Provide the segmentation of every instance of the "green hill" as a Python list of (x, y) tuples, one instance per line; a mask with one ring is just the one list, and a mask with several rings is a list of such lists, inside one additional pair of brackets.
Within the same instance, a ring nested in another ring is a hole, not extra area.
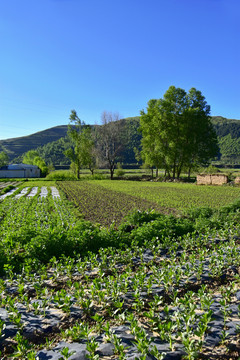
[[(26, 152), (33, 149), (37, 149), (41, 157), (43, 157), (48, 164), (52, 163), (55, 165), (65, 165), (69, 164), (69, 160), (63, 154), (64, 150), (70, 146), (69, 139), (66, 137), (68, 128), (67, 125), (53, 127), (27, 136), (17, 138), (13, 138), (5, 140), (0, 140), (0, 149), (6, 151), (8, 154), (11, 162), (21, 162), (21, 156)], [(220, 152), (218, 162), (221, 164), (226, 164), (233, 165), (240, 164), (240, 120), (229, 119), (219, 116), (213, 116), (212, 121), (218, 137), (220, 149)], [(140, 149), (141, 139), (141, 135), (138, 130), (140, 116), (120, 120), (123, 126), (125, 127), (128, 140), (127, 146), (122, 151), (118, 160), (119, 161), (125, 164), (132, 164), (137, 163), (135, 156), (135, 149)]]
[(215, 116), (217, 117), (212, 117), (212, 121), (218, 137), (220, 152), (219, 160), (222, 165), (240, 165), (240, 120), (233, 119), (229, 119), (219, 116)]
[(35, 149), (39, 147), (59, 139), (66, 136), (68, 127), (67, 125), (58, 126), (54, 127), (26, 136), (8, 139), (4, 140), (0, 140), (0, 144), (1, 150), (5, 151), (9, 155), (10, 161), (20, 156), (26, 152), (30, 150)]

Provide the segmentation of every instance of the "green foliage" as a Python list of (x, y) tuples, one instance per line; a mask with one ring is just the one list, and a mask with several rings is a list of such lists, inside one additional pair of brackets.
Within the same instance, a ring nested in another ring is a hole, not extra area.
[(48, 172), (48, 168), (44, 160), (39, 156), (38, 152), (34, 150), (31, 150), (24, 154), (23, 159), (23, 163), (27, 164), (34, 165), (38, 166), (41, 171), (41, 174), (44, 176), (46, 176)]
[(78, 116), (75, 110), (72, 110), (70, 116), (70, 123), (74, 124), (73, 126), (69, 125), (68, 135), (72, 142), (73, 142), (73, 146), (65, 150), (64, 154), (71, 160), (72, 168), (78, 179), (80, 178), (80, 169), (84, 167), (89, 168), (93, 175), (94, 170), (96, 167), (96, 154), (94, 148), (94, 144), (91, 127), (84, 124)]
[(6, 153), (2, 151), (1, 153), (0, 151), (0, 168), (3, 166), (7, 165), (9, 161), (9, 156), (6, 154), (8, 153)]
[(144, 161), (151, 167), (164, 168), (168, 177), (179, 178), (183, 168), (188, 168), (189, 176), (192, 168), (199, 164), (207, 164), (218, 152), (217, 138), (210, 120), (210, 107), (205, 100), (201, 92), (192, 87), (187, 94), (183, 89), (170, 86), (164, 95), (163, 99), (153, 99), (148, 102), (147, 112), (141, 111), (140, 125), (140, 129), (142, 133), (142, 156)]
[[(43, 155), (39, 152), (38, 148), (66, 136), (67, 132), (67, 125), (61, 125), (63, 126), (58, 126), (41, 131), (28, 136), (21, 137), (17, 138), (13, 138), (5, 140), (0, 140), (0, 145), (4, 151), (8, 153), (10, 162), (13, 162), (18, 163), (22, 162), (22, 158), (20, 159), (22, 155), (30, 150), (37, 150), (41, 156), (46, 160)], [(18, 161), (14, 160), (18, 158)]]
[(73, 146), (71, 139), (70, 140), (68, 136), (66, 136), (57, 140), (44, 145), (36, 149), (41, 157), (45, 160), (46, 164), (54, 164), (54, 166), (59, 165), (70, 165), (70, 159), (67, 158), (64, 154), (66, 150), (72, 146)]
[[(65, 200), (53, 200), (49, 193), (46, 199), (39, 201), (37, 197), (30, 199), (22, 198), (18, 200), (14, 199), (5, 199), (1, 204), (0, 210), (1, 226), (0, 271), (3, 272), (7, 264), (19, 271), (27, 261), (38, 263), (48, 263), (52, 257), (60, 258), (64, 256), (77, 256), (77, 254), (86, 255), (89, 251), (96, 252), (102, 247), (127, 248), (133, 243), (141, 245), (147, 240), (169, 246), (173, 240), (189, 233), (193, 234), (197, 231), (205, 232), (209, 229), (220, 229), (226, 227), (226, 217), (233, 224), (238, 224), (240, 219), (240, 200), (216, 210), (209, 207), (191, 209), (184, 216), (178, 217), (171, 215), (164, 215), (152, 210), (144, 211), (136, 210), (130, 213), (117, 228), (114, 222), (108, 229), (79, 218), (70, 203)], [(79, 185), (84, 185), (79, 187), (80, 191), (78, 195), (90, 194), (90, 189), (94, 190), (92, 194), (95, 201), (98, 194), (101, 199), (101, 211), (103, 216), (107, 216), (106, 207), (102, 202), (107, 196), (107, 191), (101, 193), (101, 187), (97, 187), (88, 183), (75, 181), (58, 183), (67, 185), (66, 189), (72, 187), (73, 191), (77, 191)], [(87, 204), (92, 217), (97, 203), (91, 205), (88, 200)], [(129, 204), (129, 199), (120, 194), (120, 199)], [(71, 194), (68, 189), (67, 195)], [(114, 195), (110, 191), (110, 196)], [(113, 212), (113, 206), (110, 211)], [(102, 210), (104, 206), (104, 215)]]
[(200, 169), (201, 174), (202, 173), (209, 174), (216, 174), (222, 172), (219, 170), (220, 169), (212, 165), (208, 165), (210, 166)]
[(57, 170), (48, 174), (46, 178), (48, 180), (65, 181), (71, 180), (75, 180), (77, 179), (73, 172), (65, 170)]
[(34, 163), (35, 158), (39, 157), (39, 156), (38, 152), (34, 150), (32, 150), (28, 151), (28, 152), (24, 154), (23, 159), (23, 163), (32, 165), (36, 165)]
[(229, 134), (223, 137), (218, 138), (221, 156), (221, 161), (224, 162), (236, 164), (237, 163), (238, 165), (240, 158), (240, 138), (238, 138), (232, 137), (230, 133)]
[[(102, 180), (101, 182), (95, 181), (90, 183), (100, 187), (98, 191), (102, 188), (109, 190), (112, 192), (117, 193), (117, 199), (124, 195), (128, 195), (131, 196), (131, 200), (141, 199), (145, 201), (147, 206), (145, 210), (150, 208), (165, 213), (182, 214), (187, 208), (208, 206), (212, 208), (218, 208), (234, 201), (239, 195), (239, 188), (235, 187), (211, 186), (196, 186), (196, 184), (171, 182), (127, 181), (128, 180), (114, 181)], [(88, 188), (89, 199), (93, 197), (91, 188)], [(135, 208), (139, 208), (137, 202)], [(110, 205), (113, 207), (115, 201)], [(144, 210), (141, 206), (139, 209)], [(149, 201), (149, 207), (147, 201)]]
[(212, 215), (214, 211), (212, 208), (208, 207), (202, 207), (198, 208), (191, 208), (191, 209), (187, 211), (187, 215), (193, 220), (199, 218), (210, 218)]
[[(154, 207), (158, 209), (157, 205), (145, 200), (140, 199), (134, 196), (129, 195), (112, 191), (101, 186), (102, 182), (106, 182), (103, 180), (99, 181), (89, 181), (67, 182), (59, 182), (60, 188), (64, 191), (67, 196), (75, 205), (79, 209), (79, 213), (86, 219), (105, 226), (109, 226), (111, 225), (118, 226), (124, 216), (132, 210), (137, 208), (142, 210)], [(111, 182), (106, 179), (107, 184)]]
[(121, 162), (120, 164), (118, 161), (117, 166), (116, 172), (115, 172), (117, 177), (123, 177), (125, 173), (125, 172), (122, 168)]
[[(4, 200), (0, 203), (0, 272), (5, 275), (0, 280), (1, 295), (0, 300), (4, 319), (0, 320), (0, 334), (3, 339), (8, 335), (8, 346), (1, 347), (1, 358), (35, 359), (39, 350), (54, 350), (56, 357), (64, 359), (72, 358), (75, 342), (86, 344), (86, 357), (90, 359), (100, 359), (99, 348), (103, 342), (112, 342), (113, 356), (123, 360), (135, 353), (138, 359), (162, 359), (173, 354), (179, 347), (184, 353), (184, 358), (191, 359), (209, 356), (211, 349), (206, 343), (206, 337), (216, 332), (214, 319), (217, 312), (221, 317), (219, 328), (220, 344), (213, 351), (221, 351), (221, 356), (229, 353), (229, 343), (237, 336), (238, 326), (234, 335), (232, 323), (238, 323), (240, 312), (238, 299), (239, 285), (239, 228), (240, 200), (214, 210), (210, 208), (193, 209), (185, 216), (168, 216), (152, 211), (135, 211), (127, 216), (120, 227), (105, 228), (80, 219), (76, 214), (76, 209), (64, 198), (52, 197), (50, 190), (46, 197), (40, 197), (40, 188), (36, 197)], [(28, 186), (47, 186), (47, 181), (28, 181)], [(41, 332), (39, 324), (47, 324), (49, 338), (44, 341), (45, 329)], [(122, 339), (123, 330), (131, 347), (130, 351)], [(60, 326), (48, 326), (56, 315)], [(33, 335), (26, 330), (29, 323), (37, 332)], [(9, 320), (14, 330), (9, 335)], [(165, 354), (160, 350), (159, 344), (164, 346)], [(75, 181), (67, 185), (83, 183)]]
[(220, 116), (213, 116), (212, 118), (212, 122), (216, 131), (218, 137), (221, 138), (230, 135), (231, 138), (236, 139), (240, 137), (240, 124), (239, 120), (228, 119)]
[(0, 193), (1, 195), (6, 193), (15, 188), (15, 186), (10, 184), (10, 185), (7, 186), (0, 190)]
[(190, 219), (186, 219), (182, 218), (179, 219), (173, 216), (165, 215), (160, 215), (156, 220), (152, 220), (147, 222), (144, 222), (141, 226), (136, 228), (131, 231), (131, 236), (134, 240), (136, 242), (142, 245), (146, 239), (159, 241), (165, 243), (171, 239), (178, 237), (193, 231), (194, 227)]
[(124, 231), (128, 231), (136, 227), (138, 227), (145, 223), (150, 222), (163, 217), (164, 216), (152, 210), (146, 211), (134, 210), (126, 216), (123, 220), (123, 221), (119, 227), (119, 229)]
[[(70, 165), (70, 160), (64, 156), (64, 151), (72, 145), (70, 140), (67, 136), (68, 125), (63, 125), (52, 128), (27, 136), (19, 138), (4, 140), (0, 140), (0, 147), (4, 152), (8, 154), (10, 163), (21, 163), (23, 154), (30, 150), (36, 150), (48, 166), (51, 163), (55, 165)], [(222, 163), (235, 164), (239, 163), (239, 157), (237, 151), (239, 147), (240, 127), (239, 120), (234, 120), (214, 116), (211, 117), (211, 121), (217, 134), (221, 154), (218, 155)], [(125, 146), (120, 150), (117, 161), (120, 161), (125, 164), (135, 164), (140, 162), (139, 157), (136, 163), (135, 154), (139, 154), (141, 147), (141, 134), (138, 130), (140, 125), (140, 117), (137, 116), (120, 120), (121, 125), (125, 130), (126, 138), (127, 140)]]

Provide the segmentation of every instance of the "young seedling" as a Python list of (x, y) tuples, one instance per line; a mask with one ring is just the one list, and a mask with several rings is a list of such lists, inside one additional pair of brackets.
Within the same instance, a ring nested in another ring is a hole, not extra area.
[(92, 360), (96, 360), (99, 359), (99, 355), (95, 353), (97, 352), (96, 351), (99, 345), (95, 338), (93, 337), (90, 339), (88, 339), (86, 348), (88, 352), (86, 355), (87, 358)]
[(114, 350), (115, 354), (117, 354), (121, 359), (125, 359), (124, 348), (123, 344), (121, 343), (121, 339), (114, 334), (112, 332), (111, 338), (111, 342), (112, 342), (114, 346)]
[(95, 322), (96, 331), (100, 334), (103, 329), (103, 327), (104, 317), (97, 314), (96, 313), (93, 317), (92, 315), (92, 318)]
[(69, 348), (68, 347), (64, 347), (61, 351), (60, 353), (62, 353), (60, 354), (64, 356), (59, 359), (61, 360), (66, 360), (70, 358), (75, 352), (76, 351), (69, 351)]
[[(33, 349), (32, 351), (31, 347), (32, 347), (24, 337), (18, 332), (16, 333), (15, 339), (18, 345), (14, 346), (14, 353), (11, 355), (13, 358), (22, 359), (28, 358), (28, 353), (32, 354)], [(30, 356), (32, 356), (31, 354)]]

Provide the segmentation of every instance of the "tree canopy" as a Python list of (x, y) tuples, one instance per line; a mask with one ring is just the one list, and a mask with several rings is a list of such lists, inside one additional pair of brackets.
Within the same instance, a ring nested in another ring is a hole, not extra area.
[(92, 174), (96, 166), (96, 157), (94, 151), (94, 144), (91, 127), (85, 124), (78, 116), (76, 111), (72, 109), (70, 116), (70, 122), (69, 126), (68, 135), (72, 142), (73, 146), (68, 148), (64, 153), (72, 162), (71, 164), (72, 168), (76, 174), (78, 179), (80, 178), (80, 170), (83, 166), (89, 168)]
[(42, 175), (47, 175), (48, 171), (47, 165), (42, 157), (40, 157), (38, 152), (34, 150), (29, 150), (31, 151), (26, 152), (23, 157), (23, 163), (27, 164), (34, 165), (38, 166), (41, 171)]
[(192, 87), (187, 94), (183, 89), (170, 86), (163, 98), (157, 99), (151, 99), (148, 103), (147, 112), (141, 110), (140, 125), (140, 129), (142, 133), (142, 158), (149, 166), (159, 168), (164, 168), (168, 177), (179, 178), (183, 170), (190, 172), (196, 165), (207, 165), (210, 159), (217, 155), (219, 148), (218, 149), (217, 137), (211, 122), (210, 112), (210, 108), (201, 92)]
[(2, 151), (1, 153), (0, 151), (0, 167), (7, 165), (9, 161), (9, 157), (8, 157), (7, 153), (6, 153)]

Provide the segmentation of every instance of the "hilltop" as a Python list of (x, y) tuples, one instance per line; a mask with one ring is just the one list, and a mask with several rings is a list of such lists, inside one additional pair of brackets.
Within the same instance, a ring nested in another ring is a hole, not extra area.
[(26, 136), (8, 139), (4, 140), (0, 140), (0, 146), (2, 151), (6, 151), (9, 155), (10, 161), (19, 156), (30, 150), (35, 149), (46, 144), (57, 140), (67, 135), (67, 131), (68, 127), (67, 125), (58, 126), (54, 127)]

